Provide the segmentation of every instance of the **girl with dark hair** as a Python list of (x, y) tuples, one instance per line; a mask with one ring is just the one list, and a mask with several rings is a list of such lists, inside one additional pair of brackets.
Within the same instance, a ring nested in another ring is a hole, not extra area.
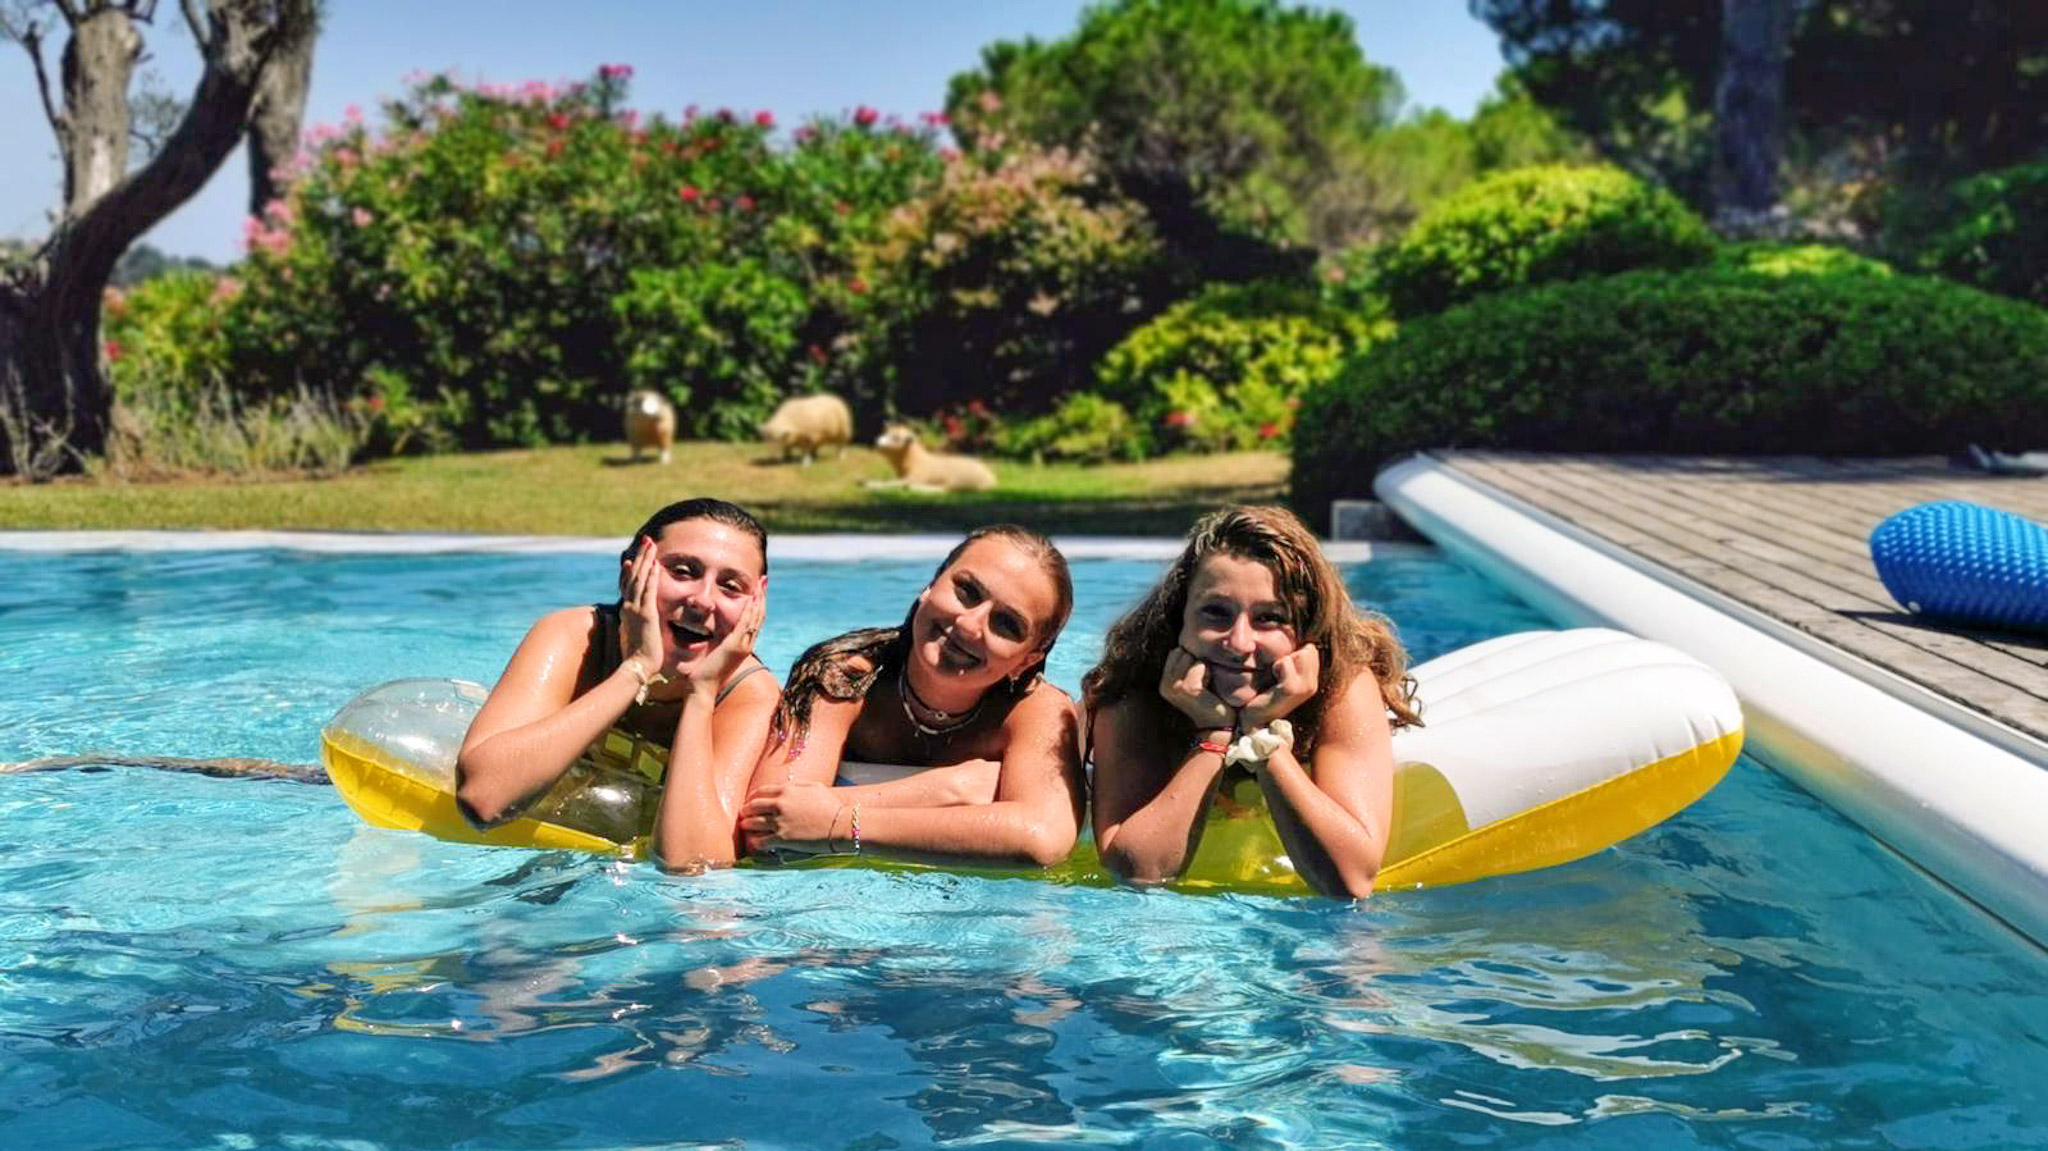
[[(1069, 696), (1042, 679), (1043, 664), (1072, 609), (1072, 586), (1065, 560), (1045, 537), (1015, 526), (997, 526), (974, 531), (946, 557), (899, 627), (858, 630), (811, 647), (793, 669), (738, 826), (752, 849), (814, 854), (852, 853), (932, 863), (1053, 865), (1069, 855), (1078, 836), (1084, 790), (1079, 751), (1079, 716)], [(923, 768), (892, 779), (862, 783), (861, 762)]]
[(538, 621), (523, 640), (468, 731), (457, 760), (458, 803), (474, 824), (485, 827), (515, 817), (581, 761), (639, 770), (663, 783), (654, 836), (655, 855), (670, 870), (732, 863), (736, 857), (735, 815), (743, 790), (760, 752), (780, 693), (752, 652), (763, 618), (768, 577), (765, 530), (748, 512), (723, 500), (693, 499), (670, 505), (651, 517), (620, 556), (619, 602), (557, 610)]
[(1405, 655), (1386, 619), (1358, 609), (1308, 529), (1288, 511), (1275, 507), (1233, 507), (1212, 514), (1195, 525), (1180, 556), (1155, 589), (1109, 630), (1102, 659), (1082, 681), (1091, 727), (1095, 842), (1106, 867), (1131, 883), (1152, 884), (1177, 879), (1194, 857), (1220, 788), (1241, 771), (1255, 780), (1295, 872), (1323, 894), (1355, 898), (1369, 895), (1386, 846), (1391, 812), (1393, 727), (1421, 722), (1411, 702)]

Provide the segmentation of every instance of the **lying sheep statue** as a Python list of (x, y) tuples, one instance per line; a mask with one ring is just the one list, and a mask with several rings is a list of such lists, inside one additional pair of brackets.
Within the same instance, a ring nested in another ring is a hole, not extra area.
[(639, 390), (630, 394), (627, 400), (624, 424), (625, 437), (631, 449), (631, 459), (637, 463), (644, 448), (658, 451), (660, 464), (669, 464), (676, 425), (676, 414), (672, 403), (660, 393), (650, 390)]
[(785, 461), (794, 453), (801, 453), (802, 462), (807, 464), (816, 458), (820, 449), (827, 445), (835, 445), (841, 457), (852, 435), (852, 415), (844, 401), (832, 394), (818, 394), (785, 400), (759, 430), (764, 441), (779, 448)]
[(874, 443), (878, 451), (887, 458), (898, 473), (898, 479), (863, 481), (867, 487), (898, 487), (918, 491), (986, 491), (997, 487), (997, 477), (987, 465), (967, 456), (933, 452), (925, 449), (912, 429), (905, 424), (891, 423)]

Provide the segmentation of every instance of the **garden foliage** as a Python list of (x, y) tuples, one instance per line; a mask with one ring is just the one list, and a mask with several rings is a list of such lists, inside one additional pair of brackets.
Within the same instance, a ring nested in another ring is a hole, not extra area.
[(1393, 334), (1393, 323), (1380, 314), (1328, 304), (1311, 286), (1286, 282), (1266, 282), (1247, 285), (1215, 285), (1165, 311), (1109, 352), (1097, 369), (1097, 390), (1136, 417), (1135, 449), (1145, 454), (1181, 448), (1212, 451), (1283, 445), (1293, 427), (1300, 398), (1306, 390), (1333, 377), (1348, 357)]
[(1704, 224), (1675, 197), (1616, 168), (1605, 166), (1538, 165), (1499, 173), (1470, 184), (1434, 207), (1381, 259), (1376, 282), (1400, 317), (1428, 314), (1486, 293), (1519, 286), (1646, 268), (1680, 268), (1705, 262), (1714, 252), (1715, 240)]
[(1957, 183), (1927, 205), (1912, 205), (1899, 212), (1889, 239), (1903, 263), (1917, 270), (1932, 272), (1984, 289), (2048, 305), (2048, 161), (1983, 173)]
[(1961, 450), (1967, 443), (2048, 444), (2048, 311), (1932, 278), (1867, 274), (1778, 275), (1748, 271), (1700, 270), (1685, 272), (1645, 271), (1500, 293), (1404, 325), (1396, 337), (1305, 398), (1294, 442), (1292, 490), (1297, 508), (1319, 516), (1333, 496), (1366, 494), (1375, 470), (1400, 452), (1428, 448), (1509, 448), (1571, 451), (1897, 453)]

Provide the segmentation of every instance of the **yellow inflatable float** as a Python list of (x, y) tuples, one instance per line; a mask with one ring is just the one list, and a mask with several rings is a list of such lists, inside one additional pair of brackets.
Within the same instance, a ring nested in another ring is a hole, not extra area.
[[(1741, 749), (1743, 724), (1736, 698), (1719, 673), (1672, 648), (1607, 629), (1517, 633), (1463, 648), (1413, 669), (1425, 726), (1396, 733), (1393, 832), (1378, 883), (1380, 890), (1446, 885), (1549, 866), (1584, 857), (1659, 823), (1703, 795), (1723, 777)], [(641, 855), (658, 799), (663, 762), (654, 750), (621, 734), (608, 736), (520, 818), (483, 832), (464, 821), (454, 802), (454, 760), (467, 726), (487, 693), (477, 684), (441, 679), (406, 679), (374, 687), (344, 706), (322, 732), (322, 762), (347, 803), (369, 824), (483, 844)], [(1288, 864), (1255, 780), (1228, 775), (1180, 889), (1307, 895), (1309, 891)], [(1108, 882), (1086, 840), (1066, 864), (1031, 876), (1072, 883)], [(910, 769), (848, 763), (841, 777), (864, 783)]]

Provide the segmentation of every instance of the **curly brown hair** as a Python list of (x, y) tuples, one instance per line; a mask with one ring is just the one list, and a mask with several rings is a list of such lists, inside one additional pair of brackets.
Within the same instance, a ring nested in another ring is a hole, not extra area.
[(1191, 528), (1183, 551), (1156, 587), (1108, 630), (1101, 659), (1083, 678), (1084, 701), (1090, 715), (1125, 700), (1136, 701), (1161, 732), (1190, 724), (1157, 693), (1167, 655), (1178, 645), (1193, 576), (1205, 560), (1217, 553), (1259, 563), (1271, 571), (1301, 644), (1316, 644), (1322, 656), (1321, 690), (1290, 717), (1305, 750), (1312, 747), (1332, 688), (1348, 684), (1359, 672), (1371, 673), (1395, 728), (1420, 724), (1404, 650), (1386, 617), (1356, 607), (1335, 567), (1324, 557), (1311, 531), (1288, 510), (1272, 506), (1234, 506), (1209, 514)]
[[(917, 604), (914, 600), (903, 622), (895, 627), (857, 629), (807, 648), (792, 668), (772, 724), (771, 743), (781, 743), (790, 733), (806, 733), (812, 707), (819, 697), (840, 703), (860, 699), (885, 672), (893, 673), (907, 659)], [(1071, 577), (1066, 560), (1047, 536), (1020, 526), (1002, 523), (973, 530), (942, 559), (930, 582), (935, 584), (974, 541), (991, 537), (1005, 539), (1031, 556), (1055, 585), (1056, 601), (1053, 617), (1043, 622), (1043, 638), (1037, 651), (1047, 657), (1071, 613), (1074, 601)], [(1011, 704), (1029, 694), (1042, 678), (1043, 658), (1038, 673), (994, 690), (1006, 693)]]

